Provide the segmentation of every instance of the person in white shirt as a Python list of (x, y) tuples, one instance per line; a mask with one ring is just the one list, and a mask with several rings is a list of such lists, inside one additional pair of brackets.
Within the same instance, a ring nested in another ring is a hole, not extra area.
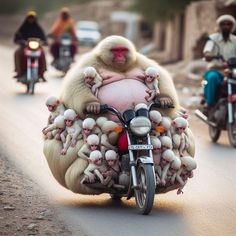
[(208, 70), (204, 76), (205, 81), (204, 94), (205, 101), (208, 109), (215, 105), (217, 101), (218, 96), (224, 78), (222, 73), (227, 64), (220, 59), (213, 58), (218, 55), (222, 55), (225, 60), (227, 60), (232, 57), (236, 57), (236, 36), (231, 33), (235, 30), (236, 22), (234, 17), (230, 15), (223, 15), (218, 18), (216, 22), (220, 31), (210, 35), (208, 40), (204, 48), (203, 53), (205, 58), (208, 63)]

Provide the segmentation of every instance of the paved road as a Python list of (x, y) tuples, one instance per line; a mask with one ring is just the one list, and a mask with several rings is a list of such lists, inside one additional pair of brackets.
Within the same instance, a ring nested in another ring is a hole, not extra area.
[(12, 78), (12, 65), (13, 53), (12, 49), (0, 47), (0, 66), (1, 76), (0, 105), (1, 109), (0, 120), (0, 144), (1, 150), (29, 175), (41, 186), (42, 191), (48, 193), (52, 203), (57, 206), (58, 213), (72, 229), (75, 235), (85, 234), (91, 236), (126, 236), (139, 236), (143, 235), (154, 236), (158, 235), (199, 236), (231, 236), (236, 235), (236, 151), (229, 146), (225, 134), (220, 140), (220, 145), (215, 145), (210, 142), (204, 125), (192, 118), (192, 128), (196, 137), (197, 149), (196, 159), (198, 164), (194, 179), (190, 180), (184, 191), (183, 195), (177, 196), (175, 192), (156, 196), (152, 214), (148, 216), (142, 216), (136, 213), (134, 200), (127, 201), (123, 200), (120, 204), (111, 201), (108, 195), (92, 196), (84, 196), (72, 193), (59, 185), (52, 176), (42, 152), (42, 143), (41, 130), (45, 125), (48, 114), (44, 102), (48, 95), (59, 95), (62, 80), (56, 77), (51, 69), (47, 75), (49, 82), (37, 84), (35, 96), (24, 94), (25, 87), (15, 82)]

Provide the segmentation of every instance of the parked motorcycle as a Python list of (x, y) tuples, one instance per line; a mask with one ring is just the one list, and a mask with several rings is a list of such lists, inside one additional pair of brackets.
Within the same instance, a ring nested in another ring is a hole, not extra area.
[(35, 86), (36, 83), (39, 82), (39, 58), (40, 58), (42, 54), (41, 43), (39, 39), (35, 38), (29, 38), (25, 44), (24, 52), (24, 56), (26, 63), (26, 74), (22, 77), (18, 79), (18, 81), (26, 85), (27, 89), (26, 92), (29, 93), (34, 94)]
[(55, 60), (54, 64), (53, 64), (57, 70), (59, 70), (65, 73), (69, 70), (70, 66), (73, 61), (72, 55), (71, 54), (71, 50), (72, 40), (70, 36), (66, 34), (64, 35), (62, 35), (59, 39), (59, 58)]
[(222, 129), (227, 131), (230, 144), (234, 147), (236, 147), (236, 93), (234, 87), (236, 88), (236, 57), (229, 58), (226, 62), (222, 56), (223, 55), (218, 55), (213, 58), (220, 59), (227, 64), (227, 68), (224, 72), (224, 80), (227, 85), (227, 96), (225, 97), (221, 96), (217, 102), (212, 109), (208, 111), (208, 116), (204, 115), (199, 109), (195, 111), (196, 116), (206, 123), (209, 127), (209, 133), (210, 137), (213, 142), (217, 142), (220, 136)]
[[(121, 136), (122, 139), (127, 138), (127, 146), (118, 152), (122, 153), (121, 158), (121, 171), (118, 179), (118, 183), (113, 185), (114, 189), (110, 192), (113, 198), (127, 197), (129, 199), (134, 196), (136, 201), (136, 206), (141, 214), (146, 215), (150, 213), (152, 209), (156, 191), (156, 182), (152, 151), (153, 149), (151, 142), (149, 133), (151, 129), (151, 123), (148, 115), (151, 108), (160, 106), (160, 104), (153, 104), (149, 109), (141, 108), (135, 112), (133, 109), (129, 109), (124, 112), (123, 115), (113, 107), (106, 105), (101, 105), (101, 113), (109, 112), (115, 115), (119, 120), (123, 127), (124, 132)], [(86, 184), (92, 187), (97, 188), (97, 184)]]

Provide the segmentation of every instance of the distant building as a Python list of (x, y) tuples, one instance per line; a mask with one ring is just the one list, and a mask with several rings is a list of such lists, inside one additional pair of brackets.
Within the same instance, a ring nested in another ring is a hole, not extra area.
[(202, 50), (206, 40), (206, 35), (213, 33), (216, 29), (216, 21), (217, 17), (223, 14), (230, 14), (236, 17), (236, 0), (211, 0), (207, 1), (193, 2), (187, 6), (185, 12), (181, 14), (176, 14), (174, 18), (166, 22), (156, 22), (154, 29), (154, 41), (156, 45), (156, 52), (149, 55), (158, 61), (163, 62), (172, 62), (180, 60), (184, 60), (186, 61), (203, 57), (202, 56)]

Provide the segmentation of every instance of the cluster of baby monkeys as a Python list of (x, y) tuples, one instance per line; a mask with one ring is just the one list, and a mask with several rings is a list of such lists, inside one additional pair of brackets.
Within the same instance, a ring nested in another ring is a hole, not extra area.
[(149, 112), (149, 117), (152, 124), (151, 136), (151, 140), (153, 147), (153, 158), (157, 184), (161, 186), (170, 186), (176, 183), (181, 186), (176, 193), (180, 194), (188, 179), (193, 177), (193, 171), (197, 166), (196, 161), (190, 156), (188, 152), (189, 144), (189, 139), (186, 130), (188, 127), (187, 114), (183, 114), (180, 116), (172, 120), (168, 117), (162, 116), (160, 112), (154, 110)]
[(48, 124), (42, 131), (46, 139), (53, 139), (59, 140), (64, 144), (60, 154), (65, 156), (70, 146), (74, 148), (79, 140), (83, 140), (84, 143), (78, 152), (78, 156), (89, 162), (88, 166), (84, 172), (84, 177), (80, 183), (87, 183), (85, 182), (94, 183), (97, 177), (103, 185), (107, 185), (108, 187), (112, 186), (120, 171), (120, 167), (119, 158), (117, 152), (117, 148), (110, 143), (108, 136), (113, 132), (117, 134), (122, 130), (118, 124), (104, 117), (100, 117), (96, 119), (91, 118), (87, 118), (82, 121), (73, 109), (65, 109), (62, 103), (54, 96), (50, 96), (46, 101), (46, 105), (50, 113), (48, 120)]
[[(80, 183), (94, 183), (97, 179), (103, 184), (109, 187), (114, 186), (120, 172), (120, 165), (117, 147), (113, 145), (109, 142), (109, 137), (114, 132), (119, 133), (123, 130), (118, 124), (104, 117), (100, 117), (96, 119), (91, 118), (87, 118), (82, 121), (78, 116), (74, 110), (70, 109), (66, 110), (62, 103), (54, 96), (50, 96), (46, 101), (46, 105), (50, 113), (48, 120), (48, 124), (42, 131), (46, 138), (50, 139), (54, 138), (63, 142), (63, 147), (61, 151), (61, 155), (65, 155), (70, 146), (75, 147), (78, 141), (83, 139), (83, 144), (78, 152), (78, 156), (88, 161), (89, 164), (84, 171), (84, 177)], [(157, 185), (162, 186), (170, 186), (177, 183), (181, 186), (176, 193), (182, 193), (182, 190), (189, 178), (193, 177), (193, 171), (197, 166), (195, 160), (188, 154), (189, 140), (185, 130), (188, 128), (187, 114), (178, 114), (177, 118), (172, 120), (168, 117), (162, 116), (160, 112), (153, 110), (149, 112), (149, 117), (152, 127), (150, 134), (153, 147), (153, 156)], [(135, 108), (142, 106), (142, 104), (138, 104)]]
[[(159, 73), (157, 69), (153, 67), (149, 67), (144, 71), (145, 78), (144, 82), (147, 87), (145, 99), (147, 102), (151, 102), (156, 96), (160, 94), (160, 91), (158, 87), (158, 82), (160, 78), (160, 77)], [(84, 80), (87, 87), (90, 88), (92, 93), (97, 97), (98, 95), (98, 88), (102, 86), (103, 82), (103, 80), (101, 76), (99, 75), (94, 67), (86, 67), (84, 71)]]

